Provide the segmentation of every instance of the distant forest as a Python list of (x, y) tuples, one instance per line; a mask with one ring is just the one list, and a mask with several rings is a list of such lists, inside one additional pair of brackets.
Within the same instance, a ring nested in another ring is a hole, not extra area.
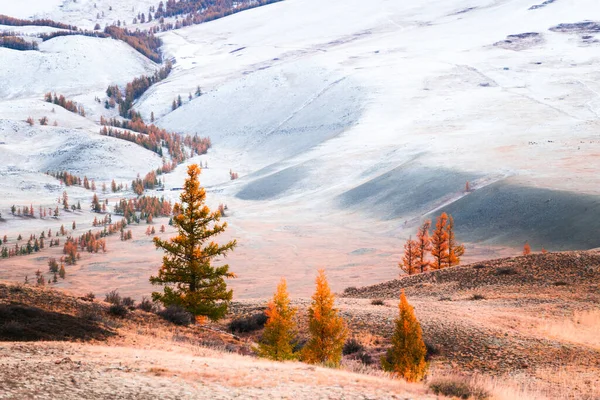
[(14, 18), (6, 15), (0, 14), (0, 25), (17, 26), (45, 26), (57, 28), (59, 29), (74, 30), (76, 31), (78, 29), (75, 25), (70, 25), (58, 22), (48, 19), (41, 19), (31, 20)]
[[(73, 25), (66, 24), (47, 19), (28, 20), (15, 18), (0, 14), (0, 24), (11, 26), (46, 26), (65, 30), (38, 35), (43, 41), (62, 36), (79, 35), (104, 38), (110, 37), (114, 39), (123, 41), (140, 53), (156, 63), (162, 62), (162, 56), (160, 50), (162, 43), (155, 33), (172, 30), (221, 18), (242, 11), (281, 1), (283, 0), (241, 0), (235, 2), (231, 0), (168, 0), (165, 2), (161, 1), (157, 7), (150, 7), (147, 20), (151, 21), (153, 16), (160, 23), (147, 30), (131, 30), (121, 27), (121, 20), (115, 25), (106, 26), (103, 32), (99, 31), (100, 27), (97, 23), (95, 31), (82, 30)], [(0, 46), (20, 50), (37, 50), (37, 42), (28, 42), (12, 35), (0, 38)], [(143, 12), (134, 19), (134, 23), (147, 21)], [(167, 17), (177, 17), (176, 22), (164, 22)]]
[[(165, 31), (210, 21), (224, 17), (235, 13), (273, 3), (278, 2), (283, 0), (243, 0), (236, 2), (229, 0), (167, 0), (166, 3), (161, 1), (155, 11), (154, 18), (161, 21), (160, 30)], [(174, 23), (164, 23), (164, 18), (177, 16), (186, 15), (183, 19), (179, 19)]]
[(19, 37), (11, 35), (4, 36), (0, 34), (0, 47), (10, 48), (11, 49), (23, 51), (32, 50), (38, 50), (38, 44), (34, 41), (29, 42)]

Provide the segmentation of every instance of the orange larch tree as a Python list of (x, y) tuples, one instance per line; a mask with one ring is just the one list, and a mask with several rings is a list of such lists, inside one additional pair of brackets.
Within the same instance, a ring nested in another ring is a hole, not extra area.
[(399, 310), (399, 315), (395, 322), (395, 327), (392, 339), (392, 346), (382, 358), (381, 361), (383, 369), (391, 373), (395, 376), (404, 379), (409, 382), (415, 382), (423, 379), (427, 371), (428, 366), (425, 359), (426, 353), (426, 347), (422, 338), (422, 329), (414, 313), (414, 309), (408, 302), (403, 290), (400, 297)]
[(312, 303), (308, 311), (309, 317), (309, 331), (311, 336), (302, 352), (302, 360), (309, 363), (327, 365), (325, 366), (338, 367), (341, 361), (343, 348), (348, 332), (346, 325), (342, 317), (338, 315), (338, 311), (334, 306), (334, 296), (330, 289), (325, 275), (324, 270), (320, 270), (316, 279), (316, 290), (312, 298)]
[(293, 318), (297, 311), (295, 308), (291, 307), (285, 279), (282, 278), (278, 286), (273, 298), (269, 303), (265, 313), (268, 318), (264, 331), (258, 345), (257, 352), (259, 356), (278, 361), (291, 360), (296, 359), (297, 355), (294, 351), (295, 338), (296, 334), (296, 325)]
[(434, 259), (434, 263), (430, 263), (433, 270), (438, 270), (444, 268), (448, 263), (449, 252), (448, 245), (448, 233), (447, 231), (448, 215), (444, 212), (437, 218), (436, 225), (431, 238), (432, 248), (431, 253)]
[(531, 254), (531, 248), (528, 242), (526, 242), (523, 249), (523, 255), (527, 255)]
[(399, 264), (399, 268), (407, 274), (412, 275), (418, 272), (418, 243), (410, 237), (407, 241), (404, 246), (404, 254), (402, 260)]
[(425, 272), (429, 267), (430, 263), (427, 259), (427, 253), (431, 251), (431, 240), (429, 232), (431, 225), (431, 221), (427, 219), (419, 229), (417, 233), (417, 249), (418, 267), (421, 273)]
[(449, 267), (461, 264), (460, 263), (460, 257), (464, 255), (465, 251), (464, 245), (456, 243), (456, 240), (454, 234), (454, 222), (453, 218), (449, 214), (446, 229), (448, 240), (448, 253), (447, 266)]

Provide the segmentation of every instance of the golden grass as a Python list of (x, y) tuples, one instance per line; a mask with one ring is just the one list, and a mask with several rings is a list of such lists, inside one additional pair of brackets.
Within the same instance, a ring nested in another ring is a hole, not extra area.
[(539, 330), (546, 336), (555, 339), (592, 347), (600, 351), (600, 309), (597, 310), (592, 310), (576, 312), (570, 317), (563, 320), (552, 320), (546, 321), (539, 326)]
[(562, 367), (536, 370), (535, 377), (524, 374), (519, 374), (511, 376), (494, 377), (486, 375), (461, 375), (444, 372), (434, 372), (432, 377), (428, 378), (428, 383), (445, 380), (464, 383), (473, 388), (480, 388), (489, 395), (488, 400), (566, 400), (570, 399), (589, 400), (595, 400), (600, 399), (600, 383), (597, 370), (576, 370), (571, 367)]
[[(428, 379), (428, 384), (439, 387), (439, 383), (446, 382), (446, 387), (450, 386), (464, 388), (460, 391), (461, 395), (468, 391), (471, 394), (469, 399), (478, 400), (546, 400), (549, 398), (544, 395), (528, 381), (505, 377), (500, 378), (483, 375), (461, 375), (453, 373), (434, 373), (434, 375)], [(451, 393), (439, 393), (449, 395)]]

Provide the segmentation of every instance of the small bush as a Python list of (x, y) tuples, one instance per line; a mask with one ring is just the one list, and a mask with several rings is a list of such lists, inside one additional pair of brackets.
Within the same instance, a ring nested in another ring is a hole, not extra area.
[(486, 268), (486, 265), (481, 264), (477, 264), (472, 267), (475, 269), (481, 269)]
[(425, 357), (426, 361), (430, 361), (432, 357), (440, 354), (440, 350), (438, 346), (434, 344), (427, 341), (424, 341), (426, 348), (426, 355)]
[(567, 282), (563, 281), (558, 281), (553, 283), (555, 284), (553, 285), (558, 286), (567, 286), (568, 284)]
[(26, 327), (20, 322), (10, 320), (12, 321), (7, 321), (0, 325), (0, 335), (3, 337), (22, 337), (26, 331)]
[(483, 295), (479, 294), (474, 294), (468, 299), (476, 301), (479, 300), (484, 300), (487, 298)]
[(344, 294), (349, 294), (357, 290), (357, 288), (355, 287), (348, 287), (344, 289)]
[(115, 289), (106, 294), (105, 298), (105, 302), (115, 305), (120, 304), (121, 302), (121, 297), (119, 294), (117, 289)]
[(93, 292), (90, 292), (81, 298), (86, 301), (93, 302), (95, 299), (95, 294)]
[(381, 306), (385, 305), (385, 303), (383, 299), (373, 299), (371, 302), (372, 305)]
[(359, 353), (358, 358), (359, 361), (365, 365), (371, 365), (373, 364), (373, 360), (371, 356), (366, 352), (362, 351), (364, 352)]
[(135, 307), (135, 300), (134, 300), (130, 297), (125, 297), (121, 299), (121, 301), (122, 305), (130, 309), (134, 309)]
[(175, 306), (168, 306), (168, 307), (156, 313), (164, 319), (176, 325), (187, 326), (191, 324), (193, 320), (193, 315), (181, 307)]
[(24, 291), (23, 287), (19, 285), (14, 285), (16, 286), (10, 286), (9, 289), (10, 293), (23, 293)]
[(155, 312), (156, 310), (156, 306), (151, 300), (146, 297), (143, 297), (137, 307), (139, 309), (146, 312)]
[(78, 312), (78, 316), (83, 319), (89, 321), (94, 322), (98, 322), (102, 320), (102, 316), (98, 309), (97, 310), (90, 308), (86, 308)]
[(364, 346), (354, 338), (351, 338), (345, 342), (343, 349), (343, 354), (345, 355), (354, 354), (359, 352), (364, 351)]
[(517, 270), (514, 269), (509, 267), (504, 267), (502, 268), (498, 268), (496, 271), (496, 275), (501, 276), (505, 276), (514, 275), (518, 274)]
[(127, 315), (128, 311), (127, 307), (126, 307), (122, 304), (118, 303), (120, 304), (112, 304), (109, 308), (109, 313), (114, 316), (119, 317), (123, 317)]
[(228, 327), (231, 332), (243, 333), (247, 333), (256, 331), (262, 329), (266, 323), (268, 318), (263, 311), (260, 313), (256, 313), (249, 316), (240, 317), (235, 319), (230, 322)]
[(449, 297), (442, 297), (437, 301), (451, 301), (453, 300)]
[(453, 398), (464, 399), (486, 400), (490, 397), (489, 393), (483, 388), (471, 383), (464, 378), (449, 378), (435, 379), (428, 385), (435, 395), (442, 395)]

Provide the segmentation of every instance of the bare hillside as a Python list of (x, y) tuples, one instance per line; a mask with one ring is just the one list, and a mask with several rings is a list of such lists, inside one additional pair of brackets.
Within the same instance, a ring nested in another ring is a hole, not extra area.
[[(431, 349), (435, 349), (434, 365), (444, 370), (458, 369), (513, 379), (524, 384), (528, 382), (550, 398), (574, 398), (597, 399), (600, 395), (600, 342), (597, 333), (600, 328), (600, 253), (596, 251), (540, 254), (494, 260), (410, 276), (367, 287), (346, 289), (340, 303), (358, 331), (389, 338), (392, 330), (391, 320), (396, 312), (397, 300), (400, 290), (405, 290), (422, 324), (425, 338)], [(371, 306), (371, 299), (386, 299), (383, 306)]]
[(328, 399), (435, 399), (420, 385), (410, 385), (382, 376), (372, 376), (311, 366), (299, 363), (274, 363), (242, 355), (249, 353), (249, 344), (230, 334), (219, 332), (217, 326), (199, 327), (179, 327), (165, 322), (152, 314), (136, 310), (124, 318), (111, 316), (105, 303), (89, 302), (52, 291), (25, 287), (0, 285), (0, 397), (4, 399), (38, 398), (43, 399), (132, 399), (313, 399), (317, 398)]

